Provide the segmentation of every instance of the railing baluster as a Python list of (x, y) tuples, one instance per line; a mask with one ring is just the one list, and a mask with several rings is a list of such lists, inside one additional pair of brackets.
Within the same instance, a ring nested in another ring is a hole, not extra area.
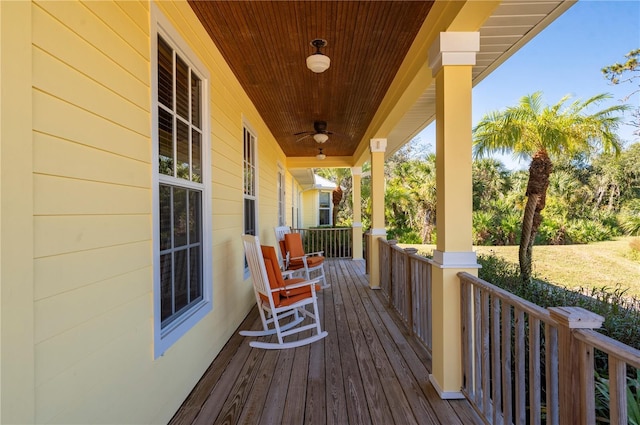
[(620, 361), (614, 356), (610, 355), (608, 360), (609, 368), (609, 382), (610, 404), (610, 424), (622, 425), (627, 423), (627, 415), (628, 417), (627, 406), (626, 365), (624, 362)]
[[(471, 301), (470, 292), (472, 286), (463, 281), (461, 288), (461, 310), (462, 318), (461, 322), (462, 328), (462, 352), (465, 353), (471, 352), (472, 348), (472, 336), (471, 331), (472, 327), (471, 306)], [(471, 356), (466, 355), (462, 357), (463, 366), (463, 387), (471, 398), (475, 398), (473, 383), (473, 369)]]
[(526, 420), (526, 402), (525, 379), (525, 355), (524, 330), (525, 326), (524, 321), (524, 311), (518, 308), (516, 308), (514, 312), (515, 320), (516, 322), (515, 331), (515, 363), (516, 367), (515, 376), (515, 387), (516, 405), (514, 423), (525, 424)]
[(530, 419), (530, 423), (535, 424), (539, 424), (541, 420), (540, 409), (541, 392), (540, 371), (540, 321), (530, 315), (529, 318), (529, 387)]
[(549, 323), (545, 323), (545, 350), (546, 390), (546, 398), (547, 424), (552, 425), (558, 425), (559, 421), (558, 402), (559, 404), (558, 391), (558, 339), (557, 328), (553, 327)]
[(405, 263), (406, 277), (406, 310), (408, 326), (410, 335), (413, 335), (414, 331), (413, 303), (413, 282), (412, 265), (411, 256), (417, 253), (417, 249), (413, 248), (405, 248), (405, 257), (406, 265)]
[(511, 313), (511, 307), (508, 303), (503, 302), (501, 314), (502, 320), (502, 361), (504, 366), (502, 376), (502, 385), (504, 389), (503, 394), (503, 422), (506, 424), (511, 424), (513, 419), (512, 408), (512, 393), (511, 389), (512, 375), (511, 336), (512, 338)]
[(490, 348), (489, 315), (489, 294), (485, 291), (481, 291), (481, 323), (482, 329), (481, 331), (482, 337), (481, 341), (482, 351), (481, 365), (483, 378), (482, 383), (483, 409), (486, 418), (490, 420), (491, 416), (490, 389)]
[(474, 321), (473, 325), (474, 329), (474, 363), (475, 377), (474, 381), (476, 400), (477, 405), (481, 409), (483, 408), (482, 387), (482, 382), (483, 378), (481, 365), (482, 351), (481, 316), (480, 288), (473, 286), (473, 307)]
[(500, 347), (500, 301), (498, 297), (491, 296), (492, 309), (491, 322), (491, 350), (492, 360), (491, 365), (492, 379), (493, 421), (494, 425), (500, 424), (501, 410), (501, 387), (499, 384), (501, 381), (501, 370)]

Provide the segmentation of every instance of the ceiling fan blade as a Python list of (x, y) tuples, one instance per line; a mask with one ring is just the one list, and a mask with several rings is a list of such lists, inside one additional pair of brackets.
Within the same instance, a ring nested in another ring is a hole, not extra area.
[(295, 133), (292, 135), (296, 136), (305, 134), (310, 135), (315, 133), (312, 131), (303, 131), (301, 132)]
[[(310, 137), (313, 135), (311, 134), (307, 134), (297, 139), (296, 142), (299, 142), (306, 138)], [(302, 133), (297, 133), (300, 134)]]

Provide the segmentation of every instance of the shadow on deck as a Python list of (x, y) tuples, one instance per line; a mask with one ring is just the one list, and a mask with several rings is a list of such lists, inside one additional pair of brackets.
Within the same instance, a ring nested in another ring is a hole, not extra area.
[[(363, 262), (348, 260), (328, 260), (324, 267), (332, 287), (320, 292), (319, 303), (323, 327), (330, 334), (325, 339), (307, 346), (286, 350), (262, 350), (249, 347), (249, 339), (235, 333), (214, 361), (173, 418), (170, 424), (383, 424), (482, 424), (467, 400), (441, 400), (429, 382), (430, 360), (426, 351), (419, 343), (407, 338), (407, 331), (389, 310), (379, 291), (369, 290)], [(259, 329), (261, 325), (255, 307), (241, 325), (239, 329)]]

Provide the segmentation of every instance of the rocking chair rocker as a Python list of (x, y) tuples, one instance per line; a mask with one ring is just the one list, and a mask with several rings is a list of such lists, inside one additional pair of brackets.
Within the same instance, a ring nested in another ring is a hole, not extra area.
[[(327, 332), (321, 329), (318, 309), (316, 292), (318, 280), (290, 279), (285, 281), (280, 271), (277, 255), (274, 248), (269, 246), (261, 246), (258, 237), (243, 234), (242, 238), (253, 284), (258, 307), (264, 330), (258, 331), (239, 331), (242, 336), (262, 336), (277, 335), (277, 342), (250, 341), (249, 345), (256, 348), (273, 349), (281, 349), (299, 347), (319, 340), (327, 336)], [(283, 341), (285, 337), (308, 330), (316, 330), (309, 337), (288, 342)], [(299, 326), (308, 317), (312, 323)], [(312, 305), (312, 312), (307, 309), (308, 305)], [(289, 321), (280, 322), (288, 317)]]

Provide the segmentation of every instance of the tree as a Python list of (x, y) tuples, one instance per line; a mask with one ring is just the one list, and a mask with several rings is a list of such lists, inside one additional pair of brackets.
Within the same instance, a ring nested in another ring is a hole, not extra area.
[[(636, 49), (631, 51), (626, 55), (627, 61), (622, 64), (618, 63), (602, 68), (601, 72), (603, 73), (604, 77), (611, 81), (611, 83), (615, 85), (623, 83), (630, 83), (634, 84), (636, 79), (640, 79), (640, 49)], [(629, 124), (637, 128), (633, 134), (640, 136), (640, 106), (633, 113), (633, 121)], [(640, 83), (637, 89), (634, 90), (622, 100), (625, 102), (632, 96), (640, 91)]]
[(585, 111), (612, 96), (605, 94), (600, 94), (583, 101), (577, 100), (565, 106), (570, 97), (566, 96), (553, 106), (544, 106), (541, 91), (522, 97), (518, 105), (510, 107), (503, 111), (496, 111), (485, 115), (473, 130), (474, 140), (474, 154), (477, 159), (496, 152), (513, 154), (524, 159), (530, 159), (529, 178), (525, 194), (527, 198), (522, 221), (519, 255), (520, 270), (522, 279), (525, 284), (531, 281), (532, 249), (538, 229), (542, 221), (541, 213), (545, 206), (549, 180), (553, 167), (553, 160), (564, 158), (587, 157), (599, 150), (619, 152), (621, 145), (615, 132), (620, 124), (619, 113), (627, 109), (627, 105), (617, 105), (591, 113)]

